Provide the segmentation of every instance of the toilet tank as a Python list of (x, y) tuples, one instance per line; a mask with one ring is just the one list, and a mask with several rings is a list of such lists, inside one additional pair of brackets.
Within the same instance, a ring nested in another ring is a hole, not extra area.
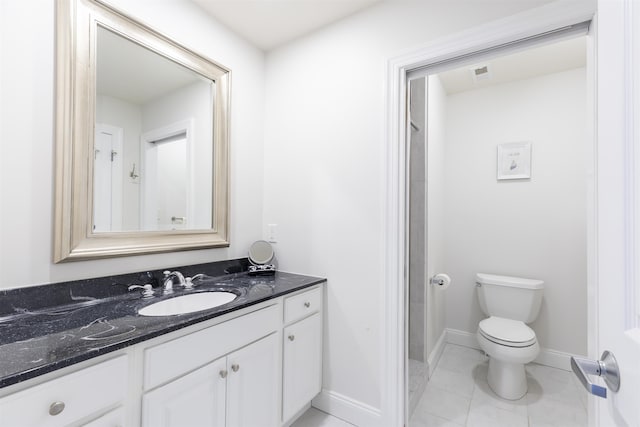
[(496, 316), (514, 320), (518, 320), (529, 323), (535, 320), (538, 315), (541, 306), (544, 284), (542, 280), (530, 279), (479, 273), (475, 276), (480, 306), (483, 312), (489, 316)]

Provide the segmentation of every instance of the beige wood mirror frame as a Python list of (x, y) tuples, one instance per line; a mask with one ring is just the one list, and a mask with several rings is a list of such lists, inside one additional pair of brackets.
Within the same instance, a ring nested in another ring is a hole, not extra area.
[[(56, 0), (56, 146), (54, 262), (79, 260), (229, 246), (229, 193), (228, 160), (229, 154), (228, 117), (230, 97), (230, 70), (183, 47), (165, 36), (109, 7), (94, 0)], [(215, 82), (213, 129), (213, 191), (212, 228), (205, 230), (184, 230), (94, 233), (92, 229), (93, 217), (93, 155), (96, 100), (96, 36), (98, 24)]]

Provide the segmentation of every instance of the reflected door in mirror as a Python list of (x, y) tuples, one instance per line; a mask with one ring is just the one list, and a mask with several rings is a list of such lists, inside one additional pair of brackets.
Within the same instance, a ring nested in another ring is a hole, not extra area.
[[(98, 26), (97, 34), (96, 117), (96, 124), (94, 166), (93, 233), (125, 231), (202, 230), (212, 229), (213, 195), (213, 128), (214, 82), (179, 64), (105, 28)], [(102, 128), (122, 129), (118, 150), (103, 147), (109, 138)]]
[(122, 182), (123, 178), (122, 153), (122, 138), (123, 132), (121, 128), (97, 123), (94, 147), (94, 215), (93, 228), (94, 232), (122, 231)]

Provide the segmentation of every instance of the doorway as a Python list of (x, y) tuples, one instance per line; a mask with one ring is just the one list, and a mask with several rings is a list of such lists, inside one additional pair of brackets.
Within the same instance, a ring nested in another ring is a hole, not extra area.
[(196, 196), (194, 188), (195, 184), (193, 137), (193, 119), (189, 119), (144, 133), (141, 137), (141, 151), (142, 167), (146, 173), (142, 178), (140, 220), (143, 230), (152, 231), (179, 230), (195, 228), (194, 214), (194, 204)]
[[(526, 425), (530, 422), (548, 423), (549, 407), (553, 405), (555, 421), (565, 425), (586, 423), (586, 396), (569, 371), (569, 357), (587, 355), (587, 269), (586, 264), (587, 160), (590, 148), (587, 126), (586, 37), (582, 36), (538, 46), (421, 76), (410, 79), (410, 128), (408, 196), (409, 215), (408, 343), (408, 419), (417, 427), (438, 421), (474, 425), (490, 422), (494, 425)], [(531, 324), (542, 350), (530, 372), (530, 393), (515, 403), (497, 398), (486, 383), (487, 359), (479, 349), (475, 334), (479, 320), (486, 318), (477, 301), (474, 276), (478, 272), (541, 279), (546, 282), (544, 303), (537, 319)], [(450, 288), (428, 284), (436, 273), (446, 273), (452, 277)], [(515, 154), (520, 154), (528, 156), (521, 172), (514, 160), (500, 150)]]

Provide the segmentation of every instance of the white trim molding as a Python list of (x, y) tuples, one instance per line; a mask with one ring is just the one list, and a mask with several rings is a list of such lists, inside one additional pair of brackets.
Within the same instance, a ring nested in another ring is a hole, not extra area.
[(447, 342), (447, 331), (445, 328), (435, 344), (434, 348), (428, 356), (427, 359), (428, 373), (428, 377), (431, 378), (441, 357)]
[[(570, 361), (570, 357), (573, 356), (584, 358), (587, 356), (581, 355), (575, 355), (551, 349), (541, 348), (540, 353), (533, 362), (534, 363), (571, 372)], [(476, 337), (475, 333), (453, 329), (446, 329), (446, 341), (447, 343), (481, 350)]]
[(481, 350), (475, 334), (469, 332), (453, 329), (448, 328), (446, 331), (446, 342), (449, 344), (453, 344), (476, 349)]
[(313, 399), (312, 406), (320, 410), (357, 426), (382, 426), (380, 410), (363, 403), (355, 400), (343, 395), (329, 390), (323, 389), (320, 394)]
[(383, 217), (383, 275), (381, 332), (381, 399), (382, 405), (381, 426), (401, 426), (405, 423), (406, 391), (404, 371), (406, 326), (405, 322), (406, 286), (406, 228), (407, 224), (406, 191), (406, 89), (407, 73), (412, 70), (482, 51), (510, 45), (526, 39), (592, 20), (596, 6), (590, 2), (554, 2), (546, 5), (437, 40), (422, 47), (407, 50), (387, 61), (385, 100), (386, 111), (385, 132), (381, 153), (383, 163), (382, 188), (384, 196)]

